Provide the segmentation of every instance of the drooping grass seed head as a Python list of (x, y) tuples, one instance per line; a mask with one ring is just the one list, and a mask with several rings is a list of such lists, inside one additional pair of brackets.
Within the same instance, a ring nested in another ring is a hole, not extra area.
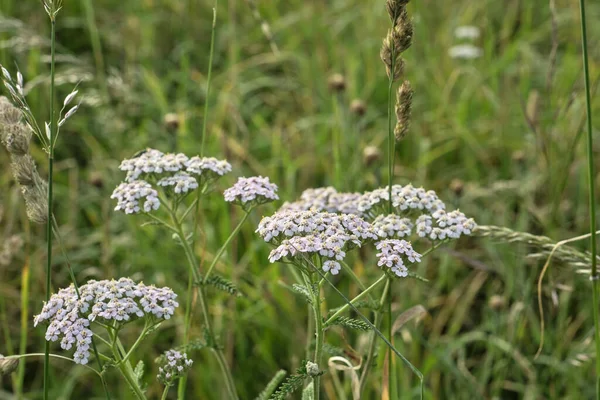
[(0, 140), (10, 154), (18, 156), (22, 156), (29, 153), (29, 145), (31, 138), (31, 132), (27, 126), (20, 124), (16, 124), (0, 126)]
[(398, 88), (397, 95), (397, 100), (395, 108), (397, 122), (394, 133), (397, 142), (402, 140), (408, 132), (410, 125), (410, 121), (412, 105), (413, 90), (409, 81), (404, 81), (402, 85)]
[(19, 359), (15, 358), (7, 358), (0, 354), (0, 377), (5, 375), (9, 375), (14, 372), (17, 368), (19, 364)]
[(31, 221), (38, 224), (43, 224), (47, 223), (49, 214), (48, 212), (47, 201), (48, 185), (46, 181), (42, 180), (40, 176), (36, 174), (34, 177), (34, 185), (22, 185), (21, 189), (26, 205), (26, 212), (29, 219)]
[(21, 111), (17, 108), (13, 106), (9, 99), (3, 96), (0, 96), (0, 125), (13, 125), (18, 123), (21, 121), (22, 115)]

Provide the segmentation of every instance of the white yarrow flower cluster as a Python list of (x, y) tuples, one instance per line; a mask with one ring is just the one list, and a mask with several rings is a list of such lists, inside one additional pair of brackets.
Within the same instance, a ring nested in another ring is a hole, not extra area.
[[(140, 211), (149, 212), (153, 210), (157, 210), (160, 206), (160, 202), (158, 198), (158, 193), (147, 181), (137, 180), (139, 181), (125, 182), (121, 183), (112, 193), (111, 198), (117, 200), (117, 205), (114, 209), (118, 211), (121, 210), (128, 214), (139, 213)], [(142, 199), (145, 199), (143, 205), (139, 205)]]
[(470, 60), (480, 58), (483, 54), (483, 50), (475, 45), (469, 44), (462, 44), (456, 45), (451, 47), (448, 51), (448, 53), (451, 58), (457, 59)]
[(478, 27), (469, 25), (464, 25), (466, 26), (460, 26), (455, 29), (454, 34), (457, 39), (462, 40), (460, 39), (474, 40), (480, 37), (480, 30)]
[(430, 215), (422, 215), (416, 219), (416, 233), (421, 237), (425, 237), (431, 240), (457, 239), (464, 235), (470, 235), (477, 225), (472, 218), (467, 218), (463, 213), (458, 210), (447, 212), (443, 210), (439, 210)]
[[(392, 185), (392, 205), (398, 214), (407, 213), (414, 210), (433, 212), (445, 209), (445, 203), (441, 201), (433, 190), (426, 190), (423, 188), (416, 188), (411, 185), (404, 186), (400, 185)], [(387, 209), (389, 198), (389, 191), (387, 187), (364, 193), (357, 202), (357, 207), (360, 212), (372, 218), (384, 213)]]
[(278, 211), (274, 216), (263, 218), (259, 224), (257, 231), (264, 240), (277, 246), (268, 256), (271, 263), (284, 259), (288, 259), (302, 262), (304, 257), (318, 256), (321, 260), (323, 269), (336, 275), (340, 269), (339, 261), (343, 260), (348, 250), (362, 245), (364, 241), (377, 239), (372, 226), (358, 216), (350, 214), (341, 215), (313, 210), (303, 211), (289, 210)]
[(164, 386), (171, 386), (174, 382), (185, 374), (191, 367), (193, 363), (193, 360), (187, 358), (187, 353), (182, 353), (176, 350), (167, 350), (159, 360), (159, 366), (157, 378)]
[(195, 156), (186, 161), (186, 171), (189, 173), (207, 177), (208, 179), (222, 176), (232, 171), (232, 166), (225, 160), (219, 160), (213, 157), (202, 157)]
[(51, 296), (50, 300), (44, 305), (40, 314), (34, 317), (34, 326), (46, 321), (50, 323), (46, 331), (45, 338), (49, 341), (56, 341), (61, 338), (61, 348), (68, 350), (74, 345), (76, 349), (73, 360), (80, 364), (87, 364), (90, 354), (90, 347), (93, 334), (90, 328), (91, 321), (101, 321), (105, 324), (124, 324), (138, 318), (169, 319), (174, 313), (175, 308), (179, 305), (176, 300), (177, 296), (169, 287), (159, 288), (152, 286), (147, 286), (142, 283), (136, 283), (127, 277), (115, 280), (90, 281), (79, 288), (79, 297), (73, 285)]
[(323, 211), (335, 213), (350, 214), (361, 215), (356, 206), (357, 200), (361, 197), (361, 193), (346, 193), (338, 192), (334, 187), (323, 187), (325, 188), (306, 189), (301, 195), (299, 201), (285, 203), (281, 208), (283, 210), (306, 210), (315, 209), (319, 211)]
[[(158, 209), (160, 205), (157, 192), (145, 179), (167, 189), (167, 194), (185, 195), (194, 190), (231, 171), (231, 166), (227, 161), (214, 158), (201, 158), (197, 156), (190, 158), (182, 153), (164, 153), (155, 149), (147, 149), (138, 155), (130, 159), (123, 160), (118, 169), (128, 173), (124, 181), (114, 191), (111, 198), (117, 199), (118, 203), (115, 210), (122, 210), (128, 214), (137, 213), (141, 211), (148, 212)], [(146, 198), (145, 203), (141, 207), (139, 199)]]
[(233, 202), (241, 205), (244, 207), (263, 204), (279, 199), (277, 193), (278, 189), (277, 185), (271, 183), (268, 177), (257, 176), (248, 178), (244, 177), (240, 177), (236, 183), (230, 188), (224, 191), (224, 197), (227, 202)]
[(376, 217), (372, 224), (377, 235), (382, 239), (399, 237), (401, 238), (410, 236), (412, 232), (413, 224), (410, 219), (401, 217), (395, 214), (385, 215), (381, 214)]
[(161, 178), (157, 183), (158, 186), (167, 187), (172, 188), (173, 192), (177, 194), (184, 194), (190, 191), (198, 188), (198, 184), (197, 180), (193, 177), (184, 172), (180, 172), (172, 176)]
[(404, 240), (390, 239), (386, 239), (376, 243), (376, 249), (380, 251), (377, 254), (378, 260), (378, 266), (387, 266), (396, 275), (400, 277), (404, 277), (408, 276), (408, 269), (405, 263), (408, 262), (413, 263), (417, 263), (421, 261), (420, 254), (413, 250), (412, 245), (408, 242)]

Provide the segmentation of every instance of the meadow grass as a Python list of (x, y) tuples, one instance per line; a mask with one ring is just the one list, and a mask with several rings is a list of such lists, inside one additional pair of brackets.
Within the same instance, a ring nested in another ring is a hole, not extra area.
[[(117, 164), (147, 146), (167, 150), (176, 134), (178, 151), (200, 154), (202, 125), (207, 124), (204, 154), (230, 160), (236, 176), (263, 175), (280, 185), (279, 198), (293, 201), (303, 189), (337, 183), (331, 143), (332, 132), (341, 134), (343, 173), (339, 190), (360, 191), (386, 185), (388, 84), (378, 53), (389, 23), (384, 4), (353, 0), (268, 2), (220, 1), (217, 15), (211, 90), (207, 84), (214, 2), (208, 1), (142, 0), (65, 2), (57, 29), (56, 101), (62, 101), (77, 82), (84, 101), (76, 117), (62, 128), (54, 169), (54, 208), (65, 248), (78, 281), (124, 276), (173, 288), (184, 300), (188, 285), (186, 258), (165, 232), (113, 212), (110, 194), (122, 178)], [(448, 205), (469, 213), (479, 224), (505, 227), (558, 241), (589, 232), (588, 179), (585, 142), (586, 118), (578, 3), (556, 0), (554, 15), (547, 0), (476, 1), (460, 0), (452, 2), (413, 1), (408, 10), (414, 21), (414, 44), (406, 53), (406, 75), (415, 91), (411, 133), (396, 147), (396, 183), (421, 185), (436, 190)], [(425, 399), (515, 398), (592, 399), (595, 393), (594, 336), (588, 276), (577, 272), (590, 267), (555, 259), (545, 278), (541, 293), (545, 314), (545, 344), (539, 357), (534, 357), (541, 338), (536, 286), (545, 258), (533, 257), (541, 247), (536, 243), (476, 237), (463, 239), (425, 259), (414, 271), (429, 281), (394, 286), (391, 305), (395, 317), (420, 304), (428, 313), (418, 322), (401, 323), (392, 343), (425, 375)], [(270, 215), (277, 207), (266, 205), (250, 216), (214, 268), (237, 284), (243, 296), (232, 298), (208, 287), (215, 330), (222, 333), (223, 352), (232, 369), (241, 399), (255, 398), (281, 368), (292, 373), (306, 357), (308, 307), (290, 287), (294, 282), (287, 267), (267, 263), (269, 247), (253, 233), (262, 215)], [(43, 228), (29, 223), (8, 165), (7, 153), (2, 149), (0, 181), (1, 238), (21, 233), (27, 244), (0, 273), (0, 354), (41, 352), (44, 331), (32, 328), (31, 316), (39, 311), (45, 292), (45, 252)], [(11, 67), (17, 63), (29, 83), (29, 104), (42, 121), (49, 114), (50, 26), (37, 1), (0, 0), (0, 64)], [(199, 204), (201, 234), (194, 246), (205, 270), (244, 215), (242, 210), (217, 199)], [(90, 370), (62, 361), (52, 361), (50, 398), (104, 398), (101, 382)], [(188, 398), (227, 398), (223, 387), (215, 391), (214, 382), (221, 380), (217, 362), (206, 351), (193, 351), (194, 366), (187, 379)], [(600, 5), (587, 1), (591, 113), (597, 116), (600, 106), (594, 99), (600, 80), (600, 24)], [(1, 379), (0, 400), (20, 385), (29, 398), (42, 398), (42, 357), (20, 362), (18, 373)], [(184, 314), (141, 343), (140, 354), (148, 367), (182, 335)], [(475, 42), (484, 52), (473, 61), (450, 58), (447, 50), (459, 42), (452, 32), (460, 25), (477, 25), (483, 34)], [(369, 334), (332, 328), (327, 335), (326, 356), (354, 354), (350, 343), (368, 344)], [(377, 342), (374, 357), (376, 365), (365, 387), (365, 398), (379, 398), (382, 389), (385, 346)], [(398, 399), (418, 398), (418, 377), (397, 361)], [(59, 243), (53, 243), (53, 290), (69, 285), (71, 281)], [(105, 376), (114, 399), (134, 398), (128, 389), (116, 376)], [(379, 270), (352, 258), (354, 273), (366, 282), (374, 282)], [(330, 75), (341, 72), (347, 84), (344, 93), (332, 94), (327, 86)], [(335, 398), (335, 381), (329, 373), (322, 378), (322, 398)], [(350, 279), (334, 280), (342, 293), (357, 295), (362, 289)], [(366, 165), (362, 152), (367, 145), (381, 149), (381, 156)], [(349, 110), (352, 99), (364, 100), (367, 112), (360, 117)], [(32, 146), (33, 155), (44, 177), (46, 154)], [(165, 128), (164, 115), (177, 114), (179, 124), (173, 131)], [(327, 297), (327, 308), (343, 306), (344, 302), (333, 294)], [(148, 389), (148, 398), (160, 398), (162, 390), (155, 382)], [(199, 323), (192, 324), (191, 339), (204, 336)], [(265, 35), (256, 14), (270, 25), (271, 38)], [(219, 191), (235, 182), (232, 174), (219, 183)], [(582, 241), (571, 245), (574, 251), (590, 250)], [(146, 376), (151, 380), (157, 373), (150, 366)], [(591, 132), (598, 133), (597, 117)]]

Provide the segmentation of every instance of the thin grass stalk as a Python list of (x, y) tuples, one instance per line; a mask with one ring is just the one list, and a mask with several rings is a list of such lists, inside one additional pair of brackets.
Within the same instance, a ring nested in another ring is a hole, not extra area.
[[(27, 347), (27, 338), (29, 319), (29, 304), (30, 282), (30, 262), (29, 253), (27, 253), (26, 263), (22, 271), (21, 286), (21, 331), (19, 347), (19, 354), (23, 354), (26, 353)], [(17, 398), (22, 398), (25, 372), (25, 362), (19, 365), (17, 373), (17, 381), (16, 392)]]
[(342, 164), (341, 155), (343, 151), (342, 148), (342, 134), (343, 124), (340, 116), (339, 103), (339, 94), (336, 92), (332, 98), (336, 124), (333, 124), (332, 134), (334, 166), (334, 185), (338, 190), (342, 190)]
[(599, 306), (600, 290), (596, 256), (597, 252), (596, 239), (596, 213), (595, 190), (594, 180), (595, 176), (593, 145), (592, 116), (590, 87), (589, 70), (589, 62), (587, 44), (587, 34), (585, 4), (585, 0), (580, 0), (581, 31), (582, 37), (582, 46), (586, 100), (587, 126), (587, 151), (590, 213), (590, 225), (591, 272), (590, 279), (592, 280), (593, 304), (592, 311), (594, 322), (596, 357), (596, 398), (600, 400), (600, 325), (599, 316), (600, 310)]
[[(52, 215), (53, 201), (53, 179), (54, 157), (54, 140), (56, 136), (57, 123), (54, 113), (55, 83), (55, 27), (56, 25), (55, 14), (50, 15), (51, 25), (51, 61), (50, 84), (50, 134), (48, 150), (48, 192), (47, 196), (48, 210), (48, 215)], [(52, 253), (52, 244), (53, 240), (52, 227), (52, 221), (49, 216), (47, 223), (47, 229), (46, 233), (47, 247), (46, 284), (46, 301), (50, 301), (51, 283)], [(43, 399), (49, 400), (49, 387), (50, 359), (49, 355), (50, 351), (50, 342), (45, 340), (44, 375), (43, 382), (44, 390)]]
[(204, 108), (203, 124), (202, 126), (201, 139), (200, 156), (204, 155), (205, 140), (206, 136), (207, 124), (209, 105), (209, 99), (211, 83), (212, 71), (214, 52), (214, 47), (216, 27), (216, 23), (218, 4), (218, 0), (215, 0), (213, 11), (213, 17), (211, 33), (211, 38), (209, 56), (209, 62), (207, 76), (207, 85)]
[(91, 0), (83, 0), (83, 6), (85, 13), (86, 22), (90, 37), (96, 70), (96, 76), (101, 86), (107, 101), (109, 97), (109, 93), (106, 80), (104, 66), (104, 62), (99, 31), (96, 22), (94, 6)]

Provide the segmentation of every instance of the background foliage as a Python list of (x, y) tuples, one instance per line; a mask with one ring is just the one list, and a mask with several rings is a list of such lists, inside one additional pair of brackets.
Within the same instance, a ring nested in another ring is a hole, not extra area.
[[(338, 128), (343, 135), (345, 175), (341, 190), (360, 191), (383, 185), (385, 157), (364, 162), (364, 147), (377, 146), (385, 156), (387, 81), (378, 51), (388, 23), (383, 3), (357, 0), (221, 1), (218, 8), (214, 81), (209, 99), (204, 96), (213, 5), (210, 1), (179, 0), (65, 1), (57, 24), (59, 100), (78, 82), (85, 97), (81, 111), (63, 128), (56, 154), (56, 212), (78, 280), (126, 276), (170, 287), (185, 294), (185, 258), (168, 235), (149, 226), (137, 230), (140, 220), (113, 213), (109, 195), (120, 180), (119, 161), (146, 147), (197, 153), (204, 103), (210, 103), (208, 155), (229, 159), (236, 175), (263, 174), (279, 185), (282, 199), (293, 200), (303, 189), (332, 184), (331, 133)], [(556, 0), (554, 16), (548, 0), (415, 1), (408, 6), (415, 23), (414, 46), (406, 53), (407, 75), (415, 89), (412, 131), (398, 148), (396, 182), (428, 187), (482, 224), (492, 224), (562, 239), (588, 232), (586, 177), (583, 139), (584, 101), (577, 2)], [(394, 343), (426, 376), (428, 399), (517, 398), (581, 399), (593, 397), (592, 318), (587, 309), (589, 282), (571, 266), (555, 262), (545, 280), (543, 294), (547, 330), (544, 351), (534, 360), (540, 337), (536, 282), (544, 260), (530, 260), (528, 247), (469, 238), (425, 261), (417, 270), (431, 282), (398, 282), (394, 288), (397, 313), (421, 303), (429, 313), (419, 324), (411, 323), (401, 328)], [(253, 232), (261, 216), (255, 213), (218, 268), (238, 284), (244, 296), (232, 298), (214, 290), (212, 307), (242, 398), (254, 398), (280, 367), (293, 372), (304, 356), (306, 305), (288, 286), (293, 282), (285, 268), (267, 263), (268, 248)], [(19, 233), (26, 243), (9, 264), (0, 268), (0, 353), (15, 354), (25, 338), (28, 352), (42, 349), (42, 330), (32, 328), (32, 315), (40, 309), (43, 295), (44, 231), (28, 223), (4, 150), (0, 151), (0, 239)], [(0, 0), (0, 64), (18, 65), (25, 76), (31, 106), (41, 119), (48, 118), (48, 22), (39, 1)], [(215, 193), (202, 205), (204, 234), (197, 252), (209, 261), (242, 215)], [(84, 369), (55, 360), (53, 398), (95, 398), (101, 395), (100, 383)], [(213, 359), (199, 350), (188, 382), (194, 399), (221, 398)], [(483, 34), (475, 43), (483, 49), (483, 57), (469, 61), (450, 58), (447, 50), (458, 42), (453, 29), (464, 24), (479, 26)], [(600, 73), (600, 3), (588, 2), (592, 89), (596, 94)], [(184, 315), (179, 315), (143, 344), (146, 364), (173, 344)], [(29, 399), (40, 397), (41, 359), (22, 367)], [(336, 330), (328, 335), (331, 344), (348, 351), (368, 336)], [(401, 370), (402, 398), (414, 398), (417, 381), (408, 369)], [(54, 275), (55, 288), (70, 282), (58, 247)], [(335, 95), (328, 88), (328, 77), (336, 71), (346, 76), (346, 91)], [(269, 43), (249, 5), (254, 4), (271, 27), (275, 43)], [(367, 103), (366, 114), (358, 117), (348, 106), (355, 97)], [(5, 377), (0, 386), (0, 398), (11, 398), (11, 379)], [(358, 275), (369, 277), (375, 265), (354, 263)], [(381, 377), (374, 374), (368, 399), (378, 397)], [(341, 276), (338, 287), (356, 295), (356, 286)], [(119, 400), (128, 398), (127, 388), (110, 386)], [(165, 125), (164, 116), (175, 112), (180, 126)], [(325, 389), (332, 399), (332, 380), (325, 378)], [(23, 297), (22, 285), (29, 279), (30, 295)], [(223, 189), (235, 181), (234, 175), (220, 182)], [(44, 154), (37, 152), (40, 169), (44, 172)], [(329, 307), (342, 304), (331, 295)], [(194, 336), (203, 336), (198, 322)], [(157, 397), (157, 384), (148, 388)]]

